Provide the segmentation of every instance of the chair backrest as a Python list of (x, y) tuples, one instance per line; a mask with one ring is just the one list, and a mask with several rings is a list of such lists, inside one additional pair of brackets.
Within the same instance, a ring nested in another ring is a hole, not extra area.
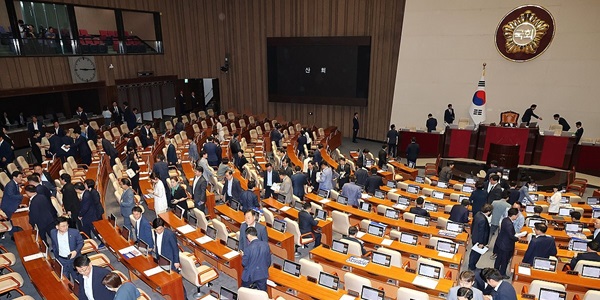
[(454, 205), (450, 204), (448, 204), (444, 206), (444, 212), (446, 213), (450, 213)]
[(333, 224), (332, 227), (333, 231), (336, 232), (346, 235), (348, 234), (348, 229), (350, 226), (349, 218), (348, 214), (334, 210), (332, 213)]
[(130, 131), (127, 125), (128, 124), (122, 123), (124, 124), (121, 124), (119, 128), (120, 128), (120, 130), (123, 134), (128, 133), (130, 133)]
[(110, 131), (103, 131), (103, 134), (104, 138), (110, 141), (112, 141), (112, 139), (113, 139), (111, 134)]
[(303, 258), (302, 257), (299, 262), (301, 266), (301, 275), (305, 276), (309, 276), (313, 278), (318, 279), (320, 274), (323, 270), (323, 269), (322, 265), (314, 262), (310, 260)]
[(16, 165), (17, 164), (11, 163), (10, 162), (7, 166), (7, 169), (11, 174), (16, 171), (20, 171), (19, 170)]
[(451, 187), (456, 191), (462, 191), (463, 185), (464, 184), (462, 184), (456, 183), (458, 184), (455, 184)]
[(387, 198), (392, 201), (394, 202), (398, 202), (398, 200), (400, 196), (399, 194), (392, 192), (388, 192), (387, 194)]
[(403, 218), (406, 222), (407, 221), (413, 222), (415, 217), (415, 214), (413, 213), (408, 212), (404, 212), (403, 214)]
[(380, 214), (384, 215), (387, 209), (394, 209), (390, 207), (382, 204), (381, 204), (377, 206), (377, 213)]
[(117, 127), (113, 127), (112, 129), (111, 127), (111, 133), (113, 137), (120, 137), (121, 135), (121, 134), (118, 128)]
[(249, 116), (248, 118), (249, 124), (253, 124), (255, 123), (255, 119), (254, 116)]
[(265, 131), (271, 131), (271, 127), (269, 123), (267, 122), (266, 121), (263, 125)]
[(272, 226), (274, 222), (274, 217), (272, 212), (266, 209), (262, 211), (263, 212), (265, 220), (266, 223)]
[(208, 127), (207, 122), (204, 120), (201, 121), (201, 126), (203, 129), (207, 129)]
[(53, 206), (57, 212), (57, 216), (61, 216), (64, 215), (64, 210), (62, 205), (61, 205), (56, 197), (51, 197), (51, 201)]
[[(437, 247), (437, 244), (439, 240), (447, 242), (454, 243), (452, 240), (445, 238), (439, 237), (435, 237), (431, 236), (428, 242), (429, 247), (430, 246)], [(445, 227), (444, 228), (445, 230)]]
[(225, 224), (219, 220), (217, 219), (212, 219), (212, 223), (217, 232), (217, 238), (225, 242), (227, 241), (228, 235), (227, 228)]
[(191, 112), (189, 116), (191, 121), (193, 122), (197, 121), (197, 116), (195, 112)]
[(188, 252), (179, 252), (179, 258), (181, 267), (181, 271), (180, 273), (182, 277), (188, 281), (196, 286), (200, 286), (198, 276), (199, 273), (192, 255)]
[(339, 192), (332, 189), (331, 191), (330, 189), (330, 198), (334, 200), (337, 200), (339, 195)]
[(22, 170), (28, 169), (29, 167), (29, 165), (23, 156), (18, 156), (16, 160), (19, 166)]
[(381, 247), (376, 250), (376, 252), (389, 255), (391, 256), (391, 261), (390, 266), (395, 266), (401, 268), (402, 266), (402, 259), (401, 254), (399, 251), (386, 248), (382, 247)]
[(578, 271), (580, 275), (582, 273), (582, 269), (584, 265), (587, 265), (596, 267), (600, 267), (600, 262), (594, 261), (585, 260), (581, 260), (579, 261), (578, 261), (574, 269), (574, 271)]
[(237, 292), (238, 298), (236, 299), (241, 300), (268, 300), (270, 299), (268, 294), (264, 291), (250, 288), (240, 287)]
[(371, 287), (372, 286), (371, 281), (370, 279), (348, 272), (347, 271), (344, 275), (344, 282), (345, 290), (348, 291), (352, 291), (358, 293), (360, 297), (362, 291), (362, 287), (365, 286)]
[(368, 230), (369, 225), (371, 224), (371, 220), (369, 219), (362, 219), (359, 224), (360, 224), (360, 229), (365, 230), (365, 231)]
[(449, 218), (442, 217), (438, 217), (437, 222), (437, 226), (441, 227), (442, 229), (446, 229), (447, 224), (449, 220), (447, 219)]
[(432, 196), (433, 190), (432, 188), (423, 188), (422, 190), (422, 194), (429, 197)]
[(362, 248), (360, 243), (353, 241), (345, 239), (341, 239), (340, 241), (348, 244), (348, 254), (353, 255), (360, 256), (358, 257), (362, 256)]
[(311, 201), (310, 203), (311, 205), (311, 211), (315, 214), (317, 209), (323, 210), (323, 207), (320, 205), (316, 203)]
[(255, 128), (257, 133), (259, 136), (263, 136), (263, 132), (261, 127), (259, 126), (258, 126)]
[(596, 290), (589, 290), (584, 294), (583, 299), (584, 300), (596, 300), (600, 299), (600, 291)]
[(500, 123), (509, 124), (513, 124), (516, 126), (518, 123), (519, 117), (519, 113), (517, 113), (513, 111), (505, 111), (500, 114)]
[(204, 213), (204, 212), (197, 208), (193, 208), (193, 212), (195, 217), (196, 217), (198, 222), (198, 226), (201, 230), (206, 231), (208, 225), (208, 221), (206, 220), (206, 216)]
[(408, 183), (402, 182), (398, 182), (397, 184), (397, 188), (402, 190), (406, 191), (408, 187)]
[(286, 217), (284, 220), (285, 221), (287, 225), (286, 227), (286, 231), (294, 236), (294, 243), (297, 245), (301, 245), (301, 234), (300, 232), (298, 223)]
[(411, 289), (410, 288), (400, 287), (397, 291), (397, 299), (401, 299), (422, 300), (429, 300), (429, 296), (427, 293)]
[(173, 124), (170, 120), (166, 120), (168, 121), (165, 121), (165, 127), (167, 131), (168, 129), (168, 131), (173, 129), (174, 127), (173, 128)]
[(558, 291), (562, 291), (563, 292), (566, 290), (564, 285), (552, 282), (545, 281), (541, 280), (533, 280), (530, 284), (528, 294), (536, 295), (536, 300), (538, 296), (541, 288), (546, 288)]

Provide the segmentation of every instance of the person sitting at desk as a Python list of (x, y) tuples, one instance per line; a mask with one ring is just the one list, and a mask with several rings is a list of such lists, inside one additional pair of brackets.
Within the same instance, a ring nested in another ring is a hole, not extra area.
[(300, 231), (302, 235), (312, 232), (315, 240), (314, 244), (314, 248), (318, 247), (321, 243), (322, 234), (321, 234), (320, 230), (314, 230), (312, 229), (318, 225), (318, 221), (310, 214), (311, 205), (308, 201), (302, 204), (303, 209), (299, 212), (298, 217), (298, 223)]
[(82, 300), (101, 299), (112, 299), (115, 297), (115, 293), (107, 288), (103, 282), (104, 277), (110, 273), (111, 273), (108, 269), (101, 267), (91, 265), (91, 260), (85, 255), (76, 257), (73, 264), (77, 272), (74, 276), (74, 279), (78, 281), (80, 285), (78, 296), (78, 298)]
[(243, 253), (242, 260), (242, 265), (244, 268), (242, 272), (242, 286), (245, 287), (255, 288), (261, 290), (266, 291), (267, 289), (266, 283), (269, 276), (268, 271), (271, 264), (271, 253), (268, 242), (260, 240), (257, 236), (257, 230), (253, 227), (249, 227), (244, 232), (248, 239), (248, 244)]
[(135, 285), (131, 281), (126, 282), (122, 282), (121, 278), (118, 274), (113, 272), (109, 272), (102, 280), (102, 283), (106, 288), (114, 293), (116, 293), (113, 300), (136, 300), (140, 297), (140, 293)]
[(525, 224), (529, 224), (529, 220), (534, 219), (543, 220), (545, 224), (548, 221), (540, 215), (543, 211), (543, 209), (541, 206), (537, 205), (534, 208), (534, 214), (530, 216), (528, 216), (525, 220)]
[(370, 176), (367, 178), (365, 186), (365, 191), (369, 194), (373, 195), (374, 194), (376, 189), (378, 189), (382, 186), (384, 185), (383, 182), (382, 177), (378, 175), (378, 171), (376, 167), (372, 167), (370, 170)]
[(244, 152), (242, 151), (238, 151), (235, 156), (234, 161), (235, 166), (236, 166), (241, 173), (243, 170), (244, 164), (245, 166), (248, 162), (248, 161), (244, 155)]
[(559, 211), (561, 203), (562, 197), (562, 186), (558, 185), (553, 187), (553, 194), (548, 200), (549, 204), (548, 213), (551, 214), (557, 214)]
[(260, 241), (268, 242), (268, 236), (266, 228), (263, 224), (260, 224), (257, 220), (259, 217), (259, 213), (253, 209), (249, 209), (244, 211), (244, 221), (240, 227), (239, 246), (239, 250), (243, 252), (250, 242), (248, 241), (246, 233), (246, 229), (250, 227), (254, 227), (258, 233), (256, 235)]
[(588, 238), (599, 243), (600, 243), (600, 219), (595, 219), (594, 222), (594, 227), (595, 229), (593, 233)]
[(475, 279), (475, 272), (468, 270), (460, 272), (459, 278), (458, 285), (451, 288), (448, 293), (447, 300), (457, 300), (457, 293), (460, 288), (467, 288), (471, 289), (473, 295), (472, 299), (479, 300), (483, 300), (483, 295), (482, 291), (474, 287)]
[(581, 216), (582, 218), (581, 212), (574, 210), (570, 212), (571, 222), (574, 223), (580, 223)]
[(165, 230), (164, 224), (164, 220), (160, 218), (156, 218), (153, 222), (154, 234), (154, 238), (155, 244), (154, 251), (156, 254), (156, 256), (161, 255), (170, 260), (172, 264), (171, 266), (172, 270), (176, 271), (180, 269), (179, 250), (176, 239), (175, 234), (169, 230)]
[(575, 267), (579, 261), (591, 261), (600, 262), (600, 254), (599, 256), (598, 252), (600, 249), (600, 244), (596, 241), (589, 241), (587, 244), (587, 252), (577, 254), (571, 261), (569, 265), (572, 271), (576, 268)]
[(528, 179), (530, 180), (522, 186), (519, 190), (520, 195), (518, 201), (526, 205), (529, 204), (534, 204), (535, 201), (530, 197), (529, 192), (529, 186), (534, 186), (536, 182), (532, 179)]
[(135, 222), (132, 226), (133, 236), (136, 241), (141, 240), (147, 244), (150, 249), (154, 247), (154, 242), (152, 236), (152, 230), (150, 222), (143, 216), (142, 212), (142, 208), (139, 206), (134, 206), (132, 209), (132, 214)]
[(414, 214), (426, 217), (430, 217), (430, 215), (428, 211), (423, 208), (424, 198), (420, 196), (416, 200), (416, 206), (410, 208), (409, 212)]
[(545, 234), (548, 228), (547, 224), (541, 223), (536, 223), (534, 228), (535, 236), (533, 236), (524, 255), (523, 261), (524, 263), (533, 264), (534, 258), (537, 257), (548, 258), (557, 254), (557, 250), (554, 238), (551, 236)]
[(449, 161), (447, 165), (442, 168), (439, 174), (439, 181), (444, 182), (448, 182), (451, 180), (453, 171), (455, 165), (453, 161)]
[(357, 243), (361, 246), (361, 251), (363, 256), (367, 254), (367, 252), (365, 248), (364, 249), (363, 241), (359, 240), (356, 236), (358, 232), (358, 228), (355, 226), (351, 226), (348, 230), (348, 237), (344, 238), (346, 239)]
[(450, 212), (449, 220), (454, 222), (461, 223), (468, 223), (469, 221), (469, 208), (468, 210), (469, 200), (467, 199), (463, 199), (460, 204), (457, 204), (453, 206)]

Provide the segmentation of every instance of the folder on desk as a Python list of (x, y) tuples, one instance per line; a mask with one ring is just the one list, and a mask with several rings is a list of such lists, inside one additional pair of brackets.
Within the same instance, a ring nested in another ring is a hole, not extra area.
[(164, 271), (163, 270), (160, 266), (158, 266), (151, 269), (144, 271), (144, 274), (149, 277), (153, 275), (157, 274)]
[(195, 240), (199, 243), (202, 244), (203, 244), (213, 241), (209, 236), (205, 236), (201, 237)]
[(195, 228), (188, 224), (181, 226), (176, 228), (177, 230), (183, 234), (186, 234), (195, 231)]
[(424, 287), (431, 289), (435, 289), (438, 283), (438, 280), (419, 275), (417, 275), (413, 281), (412, 284)]
[(131, 258), (142, 255), (142, 254), (139, 250), (134, 247), (136, 246), (130, 246), (119, 250), (119, 254), (120, 252), (124, 257), (128, 259)]
[(238, 251), (231, 251), (222, 256), (225, 257), (226, 259), (230, 259), (240, 254), (239, 253)]

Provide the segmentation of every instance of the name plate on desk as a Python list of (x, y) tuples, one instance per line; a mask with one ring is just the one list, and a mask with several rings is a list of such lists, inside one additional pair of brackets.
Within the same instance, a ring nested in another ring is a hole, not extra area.
[(365, 266), (369, 263), (369, 260), (363, 258), (352, 256), (346, 260), (346, 262), (364, 267)]

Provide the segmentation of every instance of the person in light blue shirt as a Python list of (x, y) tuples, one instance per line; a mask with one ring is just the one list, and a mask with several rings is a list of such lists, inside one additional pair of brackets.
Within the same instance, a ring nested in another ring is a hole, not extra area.
[(116, 300), (135, 300), (140, 297), (140, 293), (134, 284), (130, 282), (123, 282), (120, 276), (114, 272), (110, 272), (103, 278), (102, 282), (106, 287), (108, 289), (116, 293), (113, 299)]
[(362, 195), (362, 188), (353, 182), (345, 184), (342, 188), (341, 195), (347, 197), (348, 201), (348, 205), (356, 207), (358, 207), (359, 204), (358, 199), (360, 199)]
[[(516, 201), (512, 206), (513, 208), (517, 208), (519, 211), (519, 215), (518, 213), (517, 218), (514, 222), (513, 220), (513, 225), (516, 233), (522, 232), (521, 231), (524, 226), (525, 222), (525, 218), (523, 214), (522, 213), (522, 206), (521, 202)], [(503, 215), (501, 219), (507, 218), (508, 214), (508, 208)]]
[(328, 191), (332, 189), (333, 187), (333, 175), (331, 167), (324, 161), (321, 164), (321, 176), (316, 181), (320, 183), (319, 188), (320, 189)]
[(519, 197), (518, 202), (520, 202), (524, 204), (534, 204), (535, 202), (531, 197), (529, 194), (529, 187), (535, 185), (535, 181), (531, 179), (519, 189)]

